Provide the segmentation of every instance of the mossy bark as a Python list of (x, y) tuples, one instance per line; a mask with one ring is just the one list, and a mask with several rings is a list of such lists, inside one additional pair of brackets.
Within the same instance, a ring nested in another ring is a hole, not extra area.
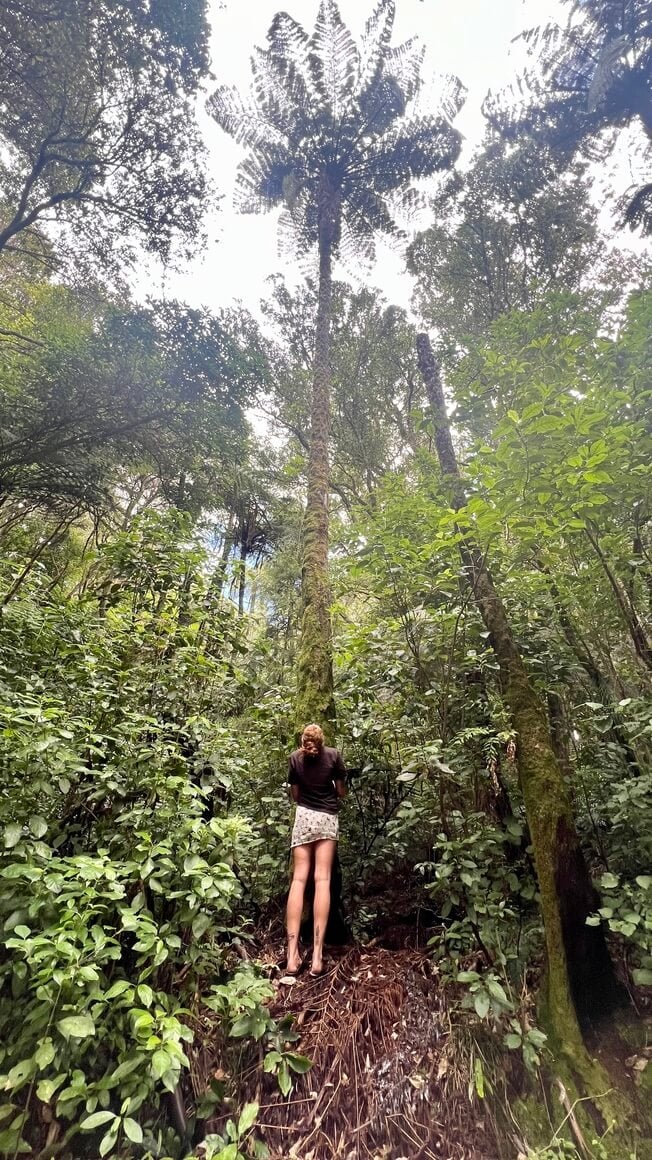
[[(482, 556), (468, 535), (460, 544), (461, 558), (500, 667), (504, 696), (510, 710), (517, 737), (518, 770), (537, 871), (547, 951), (547, 1008), (551, 1032), (580, 1075), (593, 1070), (585, 1049), (578, 1019), (587, 1020), (613, 1007), (617, 993), (612, 966), (601, 927), (587, 927), (585, 919), (599, 905), (576, 833), (567, 788), (553, 749), (543, 703), (531, 683), (511, 631), (506, 612)], [(451, 436), (439, 372), (426, 334), (417, 338), (419, 361), (435, 424), (435, 443), (442, 473), (450, 485), (452, 506), (460, 509), (466, 500)]]
[(340, 224), (340, 195), (325, 182), (319, 200), (319, 284), (314, 355), (310, 445), (308, 465), (307, 497), (302, 542), (301, 633), (297, 664), (297, 730), (309, 722), (319, 722), (331, 743), (335, 716), (333, 691), (332, 636), (328, 574), (329, 514), (330, 352), (332, 283), (332, 253), (338, 239)]

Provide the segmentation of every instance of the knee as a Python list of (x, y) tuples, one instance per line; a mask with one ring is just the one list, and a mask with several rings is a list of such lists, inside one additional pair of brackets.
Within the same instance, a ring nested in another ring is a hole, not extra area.
[(323, 884), (330, 885), (331, 873), (330, 869), (323, 869), (319, 868), (315, 870), (315, 885)]
[(300, 870), (294, 869), (292, 880), (292, 885), (296, 885), (305, 888), (308, 880), (309, 872), (302, 869)]

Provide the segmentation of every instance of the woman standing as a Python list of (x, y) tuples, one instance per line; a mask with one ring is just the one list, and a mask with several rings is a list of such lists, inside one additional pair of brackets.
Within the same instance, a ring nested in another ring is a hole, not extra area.
[(330, 877), (339, 831), (338, 813), (339, 801), (346, 793), (346, 771), (341, 754), (337, 749), (325, 746), (323, 730), (312, 723), (304, 728), (301, 738), (301, 747), (290, 755), (288, 779), (291, 796), (297, 807), (291, 842), (294, 856), (293, 875), (287, 906), (287, 974), (296, 974), (300, 967), (299, 936), (305, 889), (313, 864), (315, 889), (313, 954), (310, 974), (315, 977), (323, 973), (323, 943), (330, 907)]

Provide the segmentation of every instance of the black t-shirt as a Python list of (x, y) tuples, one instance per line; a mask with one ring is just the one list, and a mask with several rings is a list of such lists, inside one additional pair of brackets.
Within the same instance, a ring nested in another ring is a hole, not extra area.
[(334, 785), (334, 780), (345, 780), (346, 772), (341, 753), (335, 748), (323, 746), (318, 755), (312, 756), (307, 755), (300, 749), (293, 752), (289, 759), (288, 782), (299, 786), (298, 804), (307, 808), (333, 814), (338, 812), (339, 801)]

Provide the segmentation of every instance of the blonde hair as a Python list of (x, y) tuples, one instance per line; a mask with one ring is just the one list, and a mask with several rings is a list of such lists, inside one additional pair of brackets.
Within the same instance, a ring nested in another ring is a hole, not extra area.
[(301, 736), (302, 743), (308, 740), (314, 742), (320, 750), (323, 747), (325, 739), (323, 731), (319, 725), (315, 724), (309, 724), (304, 727)]

